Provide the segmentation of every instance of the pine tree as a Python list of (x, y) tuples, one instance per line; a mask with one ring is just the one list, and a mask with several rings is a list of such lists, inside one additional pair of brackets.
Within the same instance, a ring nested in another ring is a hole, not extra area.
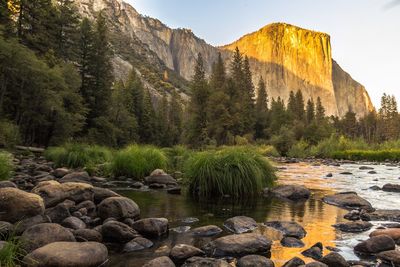
[(285, 105), (283, 100), (279, 97), (275, 100), (276, 99), (272, 98), (270, 113), (270, 124), (269, 131), (272, 135), (273, 134), (279, 133), (280, 129), (284, 126), (288, 124), (289, 120), (288, 120), (290, 115), (288, 113), (285, 108)]
[(152, 103), (150, 94), (148, 90), (144, 90), (143, 101), (143, 107), (141, 123), (139, 130), (140, 137), (140, 141), (143, 143), (150, 144), (154, 143), (153, 144), (158, 142), (156, 133), (157, 127), (157, 125), (156, 114)]
[(315, 119), (315, 107), (313, 99), (312, 98), (307, 101), (306, 112), (306, 121), (308, 125), (312, 123)]
[(304, 106), (304, 101), (303, 96), (301, 90), (299, 90), (296, 92), (295, 99), (296, 103), (295, 114), (296, 119), (303, 122), (305, 113)]
[(294, 119), (296, 118), (296, 114), (297, 104), (295, 94), (293, 91), (290, 91), (289, 96), (287, 107), (288, 114), (289, 114), (292, 119)]
[(324, 121), (325, 119), (325, 109), (322, 104), (320, 97), (317, 98), (315, 117), (317, 122), (320, 123)]
[(250, 68), (249, 60), (247, 56), (246, 56), (243, 62), (243, 82), (244, 88), (243, 86), (242, 102), (243, 107), (242, 118), (244, 126), (244, 133), (248, 133), (253, 131), (255, 122), (254, 105), (254, 86), (252, 80), (252, 74)]
[(169, 118), (169, 104), (167, 96), (164, 92), (163, 95), (159, 104), (157, 111), (157, 121), (158, 121), (157, 125), (158, 129), (157, 134), (158, 134), (157, 138), (160, 145), (164, 147), (172, 146), (171, 145), (172, 142), (170, 138), (169, 125), (170, 127)]
[(189, 106), (190, 112), (190, 119), (188, 131), (188, 140), (190, 145), (197, 146), (204, 146), (208, 141), (207, 128), (208, 124), (207, 117), (207, 110), (209, 98), (209, 91), (207, 82), (205, 76), (205, 72), (203, 60), (202, 55), (199, 53), (196, 61), (193, 78), (191, 82), (191, 89), (192, 95)]
[(255, 115), (256, 119), (255, 126), (255, 137), (256, 139), (261, 138), (266, 138), (265, 131), (267, 127), (268, 121), (268, 95), (267, 95), (265, 83), (262, 77), (261, 77), (258, 84), (257, 93), (257, 97), (255, 107)]
[(223, 90), (224, 85), (226, 81), (226, 73), (224, 63), (222, 59), (221, 52), (220, 54), (219, 52), (217, 61), (213, 64), (212, 68), (212, 72), (210, 82), (210, 87), (212, 88), (212, 92), (219, 91)]
[(174, 90), (171, 95), (171, 99), (169, 109), (169, 125), (168, 130), (170, 137), (170, 141), (171, 141), (170, 145), (174, 145), (179, 144), (181, 140), (182, 128), (182, 124), (183, 120), (182, 116), (183, 110), (181, 102), (181, 98), (179, 94)]

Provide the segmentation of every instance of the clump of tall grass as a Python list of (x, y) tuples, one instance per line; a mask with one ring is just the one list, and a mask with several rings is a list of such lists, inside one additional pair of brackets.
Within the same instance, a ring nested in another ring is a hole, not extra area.
[(5, 180), (9, 178), (13, 169), (12, 158), (10, 154), (9, 153), (0, 151), (0, 181), (3, 180)]
[(317, 145), (310, 147), (310, 155), (312, 156), (326, 158), (331, 158), (337, 151), (354, 150), (362, 150), (367, 149), (370, 147), (364, 140), (360, 139), (353, 140), (345, 137), (341, 136), (332, 135), (331, 137), (321, 141)]
[(145, 146), (131, 145), (124, 149), (117, 152), (116, 153), (113, 159), (110, 167), (111, 169), (111, 173), (115, 176), (124, 176), (131, 177), (137, 179), (141, 179), (150, 174), (153, 170), (158, 169), (167, 169), (168, 159), (164, 152), (160, 149), (152, 146)]
[(272, 186), (276, 178), (275, 173), (275, 169), (264, 156), (254, 150), (243, 147), (226, 147), (216, 151), (209, 151), (199, 152), (192, 156), (188, 161), (185, 168), (185, 175), (188, 180), (190, 192), (201, 197), (214, 197), (228, 195), (237, 198), (256, 195), (266, 186)]
[(57, 167), (84, 168), (86, 167), (91, 168), (95, 165), (102, 164), (111, 160), (111, 151), (107, 148), (102, 146), (81, 144), (73, 143), (75, 144), (67, 144), (63, 146), (57, 147), (52, 147), (48, 148), (45, 152), (45, 157), (49, 160), (54, 162)]
[(26, 253), (23, 248), (21, 239), (17, 237), (15, 233), (11, 233), (6, 239), (6, 243), (5, 244), (0, 250), (0, 266), (3, 267), (10, 267), (21, 266), (20, 263), (21, 259), (25, 256)]
[(392, 149), (390, 150), (353, 150), (337, 151), (331, 156), (336, 159), (361, 160), (377, 161), (381, 162), (387, 160), (396, 161), (400, 160), (400, 149)]

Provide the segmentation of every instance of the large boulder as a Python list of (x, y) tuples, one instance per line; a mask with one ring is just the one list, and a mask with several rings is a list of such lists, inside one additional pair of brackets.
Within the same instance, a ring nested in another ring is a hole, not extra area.
[(161, 256), (163, 257), (159, 257), (152, 260), (143, 265), (143, 267), (175, 267), (175, 265), (170, 258), (169, 258), (165, 256)]
[(382, 188), (383, 191), (390, 192), (400, 192), (400, 184), (385, 184)]
[(94, 197), (94, 201), (97, 205), (105, 199), (111, 197), (120, 197), (120, 195), (115, 192), (111, 190), (106, 188), (94, 187), (93, 186)]
[(191, 233), (196, 236), (207, 237), (214, 236), (219, 234), (223, 231), (220, 227), (213, 225), (208, 225), (206, 226), (198, 227), (191, 230)]
[(273, 228), (283, 233), (284, 236), (289, 237), (294, 237), (300, 239), (301, 239), (305, 237), (307, 233), (303, 227), (297, 223), (296, 222), (284, 221), (271, 221), (269, 222), (265, 222), (264, 224), (265, 226)]
[(339, 223), (332, 226), (344, 232), (346, 232), (355, 233), (367, 231), (371, 229), (373, 225), (371, 223), (362, 221), (351, 221), (353, 222)]
[(158, 170), (154, 170), (148, 177), (145, 177), (145, 183), (151, 185), (151, 184), (155, 184), (168, 185), (175, 186), (177, 185), (177, 181), (171, 176), (164, 172), (163, 170), (157, 169)]
[(74, 236), (72, 232), (58, 224), (50, 223), (41, 223), (43, 224), (38, 224), (31, 227), (25, 230), (21, 237), (23, 244), (24, 249), (26, 252), (30, 252), (45, 245), (55, 242), (64, 241), (70, 242), (74, 242), (75, 240)]
[(372, 212), (364, 212), (360, 215), (362, 220), (369, 221), (391, 221), (400, 222), (400, 210), (376, 210)]
[(125, 243), (139, 236), (137, 232), (133, 229), (127, 225), (121, 222), (115, 221), (108, 221), (102, 225), (101, 229), (103, 237), (105, 240), (119, 243)]
[(362, 209), (368, 211), (373, 211), (372, 205), (366, 200), (357, 195), (357, 193), (353, 192), (342, 192), (344, 193), (339, 193), (332, 195), (326, 196), (322, 199), (325, 203), (351, 210), (356, 209)]
[(332, 252), (328, 254), (321, 259), (319, 260), (323, 263), (324, 263), (330, 267), (348, 267), (350, 266), (344, 258), (339, 253), (335, 252)]
[(9, 188), (0, 188), (0, 221), (6, 221), (12, 223), (14, 223), (26, 218), (32, 217), (37, 215), (41, 215), (44, 213), (45, 207), (43, 199), (39, 196), (35, 194), (25, 192), (21, 190), (14, 188), (7, 187)]
[(223, 224), (225, 228), (232, 232), (236, 234), (239, 234), (253, 231), (255, 229), (258, 227), (257, 222), (252, 218), (245, 216), (238, 216), (227, 219)]
[(398, 244), (400, 244), (400, 228), (390, 228), (386, 229), (380, 229), (373, 231), (370, 235), (370, 237), (385, 235), (389, 236)]
[(184, 244), (178, 244), (173, 247), (170, 252), (170, 257), (173, 261), (177, 263), (181, 263), (183, 262), (187, 259), (196, 256), (203, 256), (205, 253), (201, 250), (193, 246)]
[(294, 201), (296, 200), (307, 199), (309, 198), (311, 194), (310, 190), (303, 186), (299, 185), (281, 185), (273, 188), (270, 191), (272, 194), (278, 197), (289, 199)]
[(101, 266), (108, 260), (108, 250), (103, 244), (95, 242), (86, 242), (82, 243), (74, 242), (55, 242), (37, 249), (25, 256), (23, 262), (29, 267), (47, 267), (51, 266), (64, 267), (96, 267)]
[(381, 260), (383, 262), (389, 264), (389, 266), (396, 266), (396, 267), (400, 266), (400, 251), (398, 250), (388, 250), (390, 251), (379, 252), (381, 253), (377, 254), (377, 258)]
[(272, 241), (266, 237), (260, 234), (250, 233), (243, 234), (233, 235), (224, 236), (212, 241), (206, 245), (203, 249), (208, 256), (214, 257), (237, 256), (242, 256), (250, 254), (259, 254), (268, 252), (271, 249)]
[(47, 181), (45, 182), (39, 183), (36, 187), (32, 189), (32, 193), (38, 194), (44, 199), (46, 207), (51, 207), (56, 205), (62, 202), (67, 199), (71, 200), (77, 203), (87, 200), (93, 201), (93, 197), (94, 195), (93, 190), (93, 186), (83, 183), (79, 183), (69, 182), (61, 184), (55, 181)]
[(237, 267), (273, 267), (275, 266), (273, 262), (269, 259), (263, 256), (257, 255), (248, 255), (241, 258), (237, 261)]
[(375, 236), (368, 239), (358, 244), (354, 247), (354, 251), (357, 253), (364, 254), (375, 254), (384, 251), (390, 250), (394, 250), (395, 248), (395, 244), (394, 240), (390, 237), (386, 235), (378, 235), (380, 236)]
[(124, 197), (110, 197), (103, 200), (98, 206), (98, 214), (100, 218), (104, 220), (111, 217), (118, 220), (128, 218), (137, 218), (140, 214), (140, 210), (138, 205), (132, 200), (128, 198)]
[(230, 267), (232, 266), (225, 261), (226, 260), (211, 258), (197, 257), (193, 257), (186, 260), (186, 262), (181, 266), (184, 267)]
[(142, 219), (134, 222), (132, 226), (132, 228), (136, 230), (136, 231), (145, 236), (154, 237), (160, 236), (166, 234), (168, 231), (168, 219), (164, 218), (145, 218), (147, 219)]

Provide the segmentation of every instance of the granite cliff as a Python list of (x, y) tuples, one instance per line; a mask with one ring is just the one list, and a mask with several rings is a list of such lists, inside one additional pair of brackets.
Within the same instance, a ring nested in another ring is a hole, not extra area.
[[(113, 39), (112, 41), (115, 53), (114, 63), (116, 76), (122, 78), (126, 76), (127, 68), (135, 67), (138, 72), (147, 74), (144, 78), (148, 83), (154, 93), (165, 89), (178, 88), (183, 94), (187, 93), (187, 81), (192, 77), (193, 65), (198, 53), (202, 53), (208, 74), (220, 51), (228, 64), (233, 49), (238, 47), (242, 53), (249, 56), (255, 83), (261, 75), (266, 81), (268, 93), (272, 97), (280, 96), (286, 101), (290, 91), (302, 90), (305, 99), (321, 97), (323, 103), (327, 110), (327, 114), (343, 116), (350, 108), (361, 116), (373, 108), (367, 92), (363, 86), (351, 78), (332, 58), (330, 39), (329, 35), (304, 29), (284, 23), (276, 23), (268, 25), (256, 32), (244, 36), (234, 43), (220, 47), (211, 46), (187, 29), (171, 29), (159, 20), (141, 15), (131, 5), (119, 0), (75, 0), (82, 15), (93, 19), (101, 10), (107, 16)], [(168, 72), (169, 82), (162, 81), (164, 72)]]

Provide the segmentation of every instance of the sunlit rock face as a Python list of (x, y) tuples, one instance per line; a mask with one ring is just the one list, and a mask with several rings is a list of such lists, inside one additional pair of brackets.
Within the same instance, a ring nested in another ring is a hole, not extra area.
[[(265, 79), (270, 98), (280, 96), (287, 102), (291, 90), (295, 91), (301, 90), (305, 99), (320, 97), (328, 115), (336, 115), (343, 116), (350, 108), (361, 116), (374, 108), (364, 87), (355, 81), (332, 60), (330, 37), (326, 34), (303, 29), (288, 24), (278, 23), (268, 25), (256, 32), (244, 36), (234, 43), (221, 47), (215, 47), (208, 44), (203, 40), (194, 35), (192, 31), (187, 29), (172, 29), (158, 20), (139, 14), (132, 6), (119, 0), (75, 0), (82, 15), (93, 19), (99, 11), (104, 10), (114, 34), (128, 36), (134, 45), (129, 44), (130, 47), (125, 48), (125, 53), (132, 49), (146, 57), (150, 64), (158, 64), (157, 60), (189, 81), (193, 74), (194, 63), (198, 53), (202, 53), (207, 74), (211, 72), (212, 63), (216, 61), (219, 52), (221, 52), (227, 66), (231, 60), (232, 51), (238, 46), (241, 52), (249, 57), (255, 85), (261, 76)], [(123, 69), (119, 69), (118, 73), (124, 73)], [(116, 51), (118, 53), (123, 48), (119, 47)]]

